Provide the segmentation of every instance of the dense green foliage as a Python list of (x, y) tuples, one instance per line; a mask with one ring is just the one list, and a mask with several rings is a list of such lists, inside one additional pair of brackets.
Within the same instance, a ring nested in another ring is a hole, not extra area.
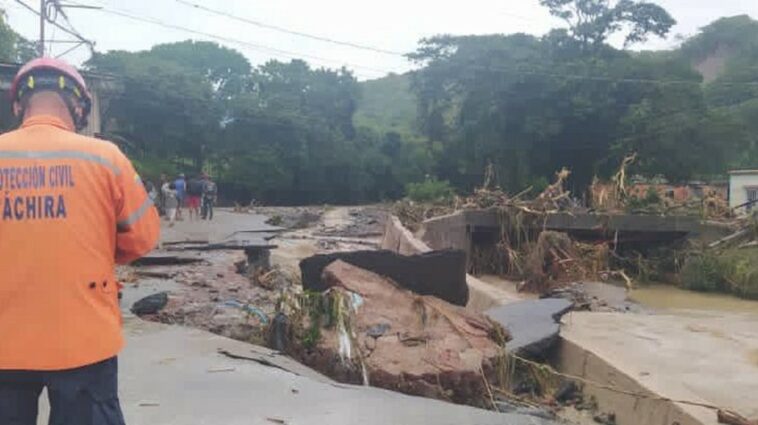
[(406, 193), (409, 199), (419, 202), (428, 202), (432, 203), (448, 201), (454, 197), (455, 193), (449, 182), (439, 180), (432, 178), (430, 178), (422, 182), (414, 183), (409, 183), (406, 187)]
[[(434, 173), (466, 191), (481, 181), (486, 163), (494, 162), (498, 183), (509, 190), (519, 190), (565, 166), (572, 169), (571, 189), (580, 195), (595, 175), (607, 178), (626, 153), (637, 152), (640, 158), (632, 172), (664, 176), (673, 181), (721, 175), (731, 166), (756, 163), (751, 119), (745, 110), (731, 110), (713, 102), (711, 93), (725, 86), (720, 78), (706, 85), (692, 65), (694, 61), (682, 51), (636, 53), (612, 48), (605, 43), (609, 34), (627, 28), (626, 41), (635, 43), (649, 35), (663, 35), (674, 21), (659, 7), (638, 2), (634, 13), (618, 12), (618, 8), (629, 8), (631, 2), (620, 1), (613, 7), (601, 0), (543, 0), (553, 13), (569, 21), (568, 30), (556, 30), (541, 38), (521, 34), (459, 37), (442, 36), (424, 40), (412, 57), (424, 66), (414, 77), (414, 87), (418, 95), (420, 127), (428, 139), (442, 143), (443, 149)], [(723, 96), (734, 101), (748, 97), (748, 105), (755, 104), (753, 93), (740, 83)], [(743, 65), (737, 68), (758, 78), (758, 73), (747, 72)], [(696, 39), (684, 47), (693, 49)], [(578, 15), (576, 8), (587, 9)], [(631, 20), (639, 24), (623, 25)]]
[(117, 75), (124, 86), (111, 100), (104, 120), (106, 137), (123, 142), (149, 179), (163, 173), (211, 171), (219, 180), (226, 196), (240, 202), (247, 202), (252, 198), (269, 203), (353, 202), (402, 196), (405, 183), (422, 179), (430, 161), (426, 148), (395, 132), (354, 127), (353, 119), (360, 97), (360, 85), (349, 71), (312, 69), (303, 61), (282, 62), (272, 61), (253, 69), (241, 54), (212, 43), (189, 41), (159, 46), (144, 52), (111, 52), (94, 56), (87, 64), (91, 70)]
[[(482, 182), (486, 164), (494, 164), (496, 183), (510, 191), (544, 187), (564, 165), (572, 170), (569, 186), (580, 197), (594, 176), (609, 177), (625, 154), (637, 151), (639, 159), (628, 172), (663, 176), (672, 181), (723, 176), (730, 167), (758, 165), (758, 23), (746, 16), (719, 19), (673, 51), (635, 52), (625, 48), (652, 37), (666, 36), (675, 21), (661, 6), (641, 0), (540, 0), (541, 4), (566, 24), (541, 37), (522, 34), (475, 36), (438, 36), (423, 40), (410, 56), (420, 67), (411, 73), (361, 83), (347, 70), (316, 69), (297, 59), (287, 63), (273, 61), (253, 67), (240, 52), (208, 42), (189, 41), (155, 46), (148, 51), (98, 53), (85, 65), (89, 70), (116, 75), (120, 88), (103, 106), (104, 134), (124, 147), (149, 179), (165, 173), (210, 171), (220, 182), (222, 198), (247, 203), (252, 197), (266, 203), (350, 203), (397, 198), (409, 194), (418, 198), (440, 191), (464, 193)], [(0, 59), (17, 60), (26, 56), (32, 46), (0, 22)], [(613, 48), (608, 41), (610, 37), (626, 40), (624, 49)]]
[(414, 135), (417, 122), (416, 111), (416, 98), (411, 90), (411, 80), (409, 74), (397, 75), (393, 74), (380, 79), (367, 81), (361, 84), (362, 91), (355, 117), (355, 125), (376, 128), (382, 128), (388, 131), (396, 132), (405, 136)]
[(731, 293), (740, 297), (752, 299), (758, 299), (758, 264), (754, 261), (758, 253), (757, 249), (732, 249), (721, 253), (706, 253), (688, 259), (683, 268), (681, 275), (681, 280), (685, 288), (707, 292), (722, 292)]

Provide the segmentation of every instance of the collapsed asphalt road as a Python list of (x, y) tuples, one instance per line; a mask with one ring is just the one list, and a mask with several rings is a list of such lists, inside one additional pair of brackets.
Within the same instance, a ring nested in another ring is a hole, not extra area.
[[(232, 340), (200, 330), (143, 321), (128, 314), (125, 324), (128, 346), (121, 358), (121, 395), (127, 420), (131, 423), (177, 424), (309, 424), (318, 423), (341, 424), (502, 424), (517, 425), (554, 423), (536, 417), (517, 414), (504, 414), (427, 399), (407, 396), (379, 389), (337, 384), (310, 369), (260, 346)], [(183, 323), (195, 327), (203, 328), (220, 314), (233, 316), (242, 309), (225, 302), (235, 296), (243, 307), (248, 304), (249, 270), (241, 270), (240, 264), (246, 256), (240, 251), (210, 251), (183, 252), (181, 256), (201, 259), (184, 264), (152, 266), (121, 271), (127, 278), (122, 305), (126, 311), (137, 299), (155, 292), (167, 292), (168, 300), (163, 312), (181, 309), (194, 312), (195, 323)], [(182, 222), (166, 233), (164, 242), (203, 241), (214, 243), (227, 238), (241, 227), (247, 231), (276, 230), (265, 224), (261, 216), (220, 211), (216, 222), (197, 225)], [(285, 250), (296, 251), (332, 252), (339, 249), (351, 250), (360, 245), (341, 241), (325, 243), (310, 234), (300, 233)], [(286, 276), (288, 255), (279, 256), (274, 252), (270, 261)], [(246, 312), (236, 317), (253, 324), (261, 318)], [(330, 218), (340, 220), (348, 211), (339, 211)], [(266, 288), (253, 286), (258, 293), (273, 292)], [(327, 237), (333, 238), (338, 231), (331, 230)], [(267, 298), (258, 303), (272, 302)], [(268, 308), (260, 303), (256, 308)]]

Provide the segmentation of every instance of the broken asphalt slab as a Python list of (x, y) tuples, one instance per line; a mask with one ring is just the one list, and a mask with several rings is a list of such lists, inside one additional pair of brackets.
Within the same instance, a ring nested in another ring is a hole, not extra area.
[(542, 357), (558, 341), (560, 328), (560, 320), (562, 316), (570, 311), (573, 305), (569, 300), (554, 298), (544, 299), (521, 301), (490, 309), (485, 314), (505, 327), (509, 330), (512, 338), (506, 345), (506, 350), (511, 353), (527, 357)]
[(397, 284), (418, 294), (435, 296), (456, 305), (465, 306), (469, 297), (468, 286), (466, 282), (466, 253), (458, 250), (434, 251), (417, 255), (402, 255), (386, 250), (379, 251), (359, 251), (318, 255), (301, 260), (300, 265), (304, 290), (323, 291), (329, 288), (322, 279), (323, 269), (338, 259), (352, 265), (391, 279)]
[[(338, 384), (304, 366), (271, 350), (217, 336), (203, 331), (148, 322), (132, 317), (125, 320), (126, 348), (120, 357), (120, 397), (127, 424), (187, 425), (259, 425), (276, 423), (292, 425), (328, 424), (333, 425), (385, 425), (389, 424), (422, 425), (554, 425), (558, 423), (524, 415), (504, 414), (405, 395), (379, 389)], [(219, 350), (272, 363), (277, 367), (267, 366), (256, 360), (237, 359), (221, 354)], [(45, 405), (39, 423), (46, 423), (47, 409)]]
[(158, 252), (155, 252), (132, 262), (131, 265), (136, 267), (153, 266), (184, 265), (204, 262), (203, 258), (195, 256), (185, 255), (177, 255)]
[(187, 220), (176, 222), (173, 227), (163, 227), (161, 237), (162, 243), (167, 244), (195, 243), (199, 241), (206, 241), (211, 244), (222, 242), (232, 237), (239, 232), (243, 233), (260, 234), (264, 233), (275, 234), (284, 230), (282, 227), (269, 225), (264, 222), (269, 218), (263, 215), (240, 213), (235, 213), (226, 209), (219, 209), (212, 221), (200, 220), (191, 221)]

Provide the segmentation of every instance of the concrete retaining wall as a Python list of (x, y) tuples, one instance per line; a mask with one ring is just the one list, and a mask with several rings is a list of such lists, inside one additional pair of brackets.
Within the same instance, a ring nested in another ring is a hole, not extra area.
[[(704, 422), (696, 418), (691, 411), (696, 410), (702, 411), (706, 409), (688, 406), (684, 407), (665, 399), (652, 392), (633, 379), (617, 369), (613, 365), (581, 346), (562, 338), (559, 344), (557, 367), (562, 373), (579, 377), (627, 392), (632, 394), (627, 394), (602, 388), (588, 384), (584, 384), (584, 396), (592, 396), (596, 399), (599, 411), (609, 413), (615, 413), (617, 425), (670, 425), (674, 424), (685, 425), (716, 425), (716, 412), (706, 411), (705, 415), (712, 416), (713, 421)], [(641, 394), (647, 397), (641, 397), (633, 394)], [(699, 412), (698, 417), (704, 413)]]
[(427, 244), (416, 238), (413, 235), (409, 230), (405, 228), (397, 217), (392, 214), (387, 221), (383, 238), (381, 244), (381, 248), (395, 252), (404, 255), (412, 255), (421, 254), (433, 250)]
[(460, 211), (455, 213), (426, 220), (423, 224), (418, 236), (427, 244), (434, 249), (458, 249), (463, 250), (468, 253), (470, 252), (470, 244), (469, 235), (467, 229), (467, 222), (465, 214)]
[[(405, 228), (397, 217), (391, 215), (387, 221), (381, 245), (382, 249), (390, 250), (405, 255), (413, 255), (428, 252), (434, 249), (468, 249), (456, 244), (462, 243), (460, 231), (463, 230), (463, 236), (468, 244), (463, 216), (459, 214), (460, 221), (456, 214), (426, 221), (425, 225), (433, 221), (432, 226), (436, 226), (433, 234), (438, 235), (433, 242), (432, 247), (412, 234), (409, 230)], [(481, 312), (497, 306), (503, 305), (520, 300), (510, 293), (488, 284), (468, 274), (466, 279), (469, 289), (469, 301), (466, 307), (471, 310)], [(450, 233), (446, 228), (447, 224), (451, 226)]]

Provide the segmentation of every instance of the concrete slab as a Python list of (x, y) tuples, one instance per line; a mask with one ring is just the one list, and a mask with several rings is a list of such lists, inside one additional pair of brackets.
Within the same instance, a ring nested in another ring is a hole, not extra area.
[[(758, 314), (757, 307), (754, 313), (736, 313), (682, 310), (665, 314), (635, 314), (574, 312), (564, 317), (561, 333), (563, 340), (560, 365), (562, 371), (627, 390), (638, 391), (665, 398), (711, 404), (735, 411), (749, 418), (758, 418)], [(713, 410), (653, 398), (647, 399), (616, 393), (587, 386), (603, 410), (616, 412), (618, 425), (634, 425), (638, 424), (665, 425), (678, 422), (682, 425), (695, 424), (717, 424), (716, 415)]]
[[(291, 424), (409, 424), (507, 424), (512, 425), (549, 423), (527, 416), (502, 414), (420, 398), (411, 397), (378, 389), (337, 384), (305, 367), (265, 349), (215, 336), (201, 331), (161, 325), (130, 319), (125, 327), (130, 343), (121, 358), (122, 399), (128, 424), (200, 425), (239, 425), (282, 423)], [(217, 353), (220, 348), (240, 355), (261, 356), (291, 372), (250, 361), (230, 359)]]
[[(483, 312), (493, 307), (510, 303), (522, 299), (516, 295), (484, 282), (470, 274), (466, 274), (469, 298), (466, 307), (473, 311)], [(403, 255), (414, 255), (432, 251), (432, 248), (405, 228), (397, 217), (390, 216), (385, 226), (385, 232), (381, 244), (381, 248), (393, 251)], [(459, 217), (458, 227), (451, 226), (445, 217), (429, 219), (425, 223), (425, 227), (434, 225), (429, 223), (438, 223), (441, 227), (429, 234), (444, 238), (435, 242), (435, 249), (458, 249), (469, 250), (466, 233), (466, 227), (462, 220), (463, 215), (453, 216), (453, 220), (458, 220), (454, 217)], [(463, 241), (459, 243), (450, 242), (463, 234)], [(421, 237), (423, 237), (424, 228), (421, 228)]]
[(230, 210), (216, 210), (214, 220), (210, 221), (198, 220), (189, 222), (186, 210), (184, 213), (184, 220), (175, 223), (174, 227), (162, 226), (162, 242), (205, 241), (212, 243), (221, 242), (240, 232), (258, 233), (263, 232), (275, 233), (284, 230), (283, 228), (266, 224), (267, 217), (262, 215), (242, 213), (235, 213)]
[[(385, 425), (389, 424), (418, 425), (554, 425), (558, 423), (526, 415), (504, 414), (422, 398), (408, 396), (380, 389), (339, 384), (288, 358), (264, 348), (224, 338), (202, 331), (153, 323), (130, 317), (124, 322), (128, 345), (120, 357), (120, 396), (127, 423), (135, 425), (269, 425), (273, 424), (302, 425), (324, 424), (335, 425), (346, 424)], [(220, 350), (269, 362), (274, 366), (266, 366), (256, 361), (235, 359), (219, 354)], [(48, 407), (43, 395), (39, 425), (47, 423)]]
[[(685, 234), (696, 232), (700, 229), (700, 221), (697, 217), (619, 214), (596, 213), (598, 214), (558, 212), (546, 214), (544, 221), (540, 221), (539, 226), (549, 230), (564, 231), (603, 231), (611, 233), (617, 232), (670, 233), (681, 233)], [(470, 226), (499, 227), (498, 214), (497, 210), (471, 210), (463, 212), (465, 223)]]
[(501, 324), (511, 332), (512, 338), (506, 345), (506, 351), (525, 356), (539, 357), (546, 355), (546, 351), (557, 342), (560, 329), (559, 321), (561, 316), (565, 314), (572, 307), (572, 303), (564, 299), (540, 299), (515, 302), (488, 310), (484, 313)]
[[(124, 332), (128, 344), (120, 356), (120, 396), (127, 423), (134, 425), (269, 425), (274, 424), (385, 425), (390, 424), (417, 425), (557, 425), (553, 422), (520, 414), (505, 414), (396, 393), (375, 388), (343, 385), (289, 358), (269, 349), (233, 340), (199, 330), (144, 321), (127, 312), (133, 301), (145, 295), (174, 288), (176, 283), (158, 280), (124, 288)], [(46, 424), (49, 410), (43, 394), (38, 425)], [(219, 353), (223, 351), (237, 357), (247, 357), (254, 360), (235, 358)]]

